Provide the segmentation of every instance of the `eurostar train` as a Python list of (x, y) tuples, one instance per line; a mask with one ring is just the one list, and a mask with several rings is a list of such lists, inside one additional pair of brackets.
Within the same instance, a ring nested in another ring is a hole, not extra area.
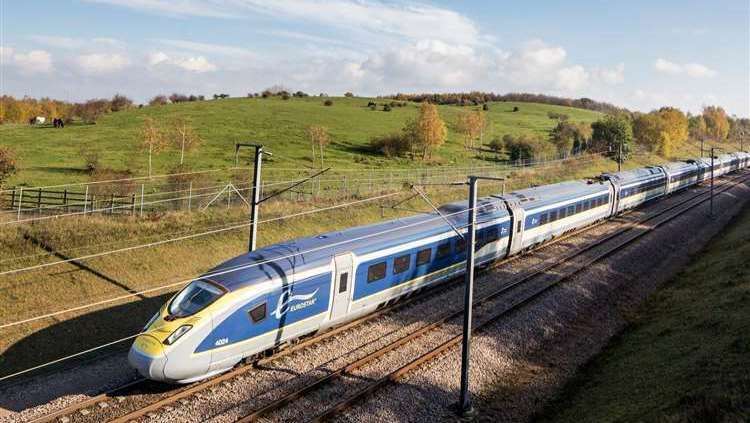
[[(130, 349), (128, 362), (146, 378), (173, 383), (190, 383), (228, 370), (245, 359), (252, 358), (302, 337), (352, 320), (420, 289), (463, 273), (466, 255), (466, 243), (445, 220), (465, 233), (468, 216), (466, 201), (440, 206), (440, 213), (428, 213), (271, 245), (229, 260), (188, 284), (160, 309), (147, 324)], [(698, 159), (602, 175), (594, 180), (572, 181), (520, 190), (506, 195), (493, 195), (479, 199), (477, 207), (476, 264), (480, 266), (497, 259), (516, 254), (572, 230), (586, 226), (652, 200), (693, 185), (710, 177), (710, 159)], [(713, 174), (717, 177), (749, 166), (750, 154), (742, 152), (722, 155), (714, 159)]]

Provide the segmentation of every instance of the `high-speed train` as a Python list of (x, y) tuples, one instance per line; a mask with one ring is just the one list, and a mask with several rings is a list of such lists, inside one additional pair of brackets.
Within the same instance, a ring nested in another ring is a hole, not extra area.
[[(467, 201), (440, 206), (440, 213), (427, 213), (271, 245), (229, 260), (188, 284), (165, 304), (147, 324), (130, 349), (128, 362), (146, 378), (173, 383), (187, 383), (229, 370), (244, 359), (254, 357), (302, 337), (352, 320), (417, 290), (463, 273), (466, 255), (466, 241), (456, 233), (452, 226), (465, 233), (468, 218)], [(649, 201), (693, 185), (710, 177), (711, 159), (698, 159), (601, 175), (597, 179), (565, 182), (480, 198), (477, 205), (476, 262), (478, 266), (520, 252), (573, 229), (583, 227)], [(714, 160), (713, 175), (718, 176), (750, 166), (750, 153), (740, 152), (718, 156)]]

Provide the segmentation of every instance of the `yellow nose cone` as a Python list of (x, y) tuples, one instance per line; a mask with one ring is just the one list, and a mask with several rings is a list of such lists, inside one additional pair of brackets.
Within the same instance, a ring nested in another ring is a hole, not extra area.
[(136, 339), (133, 346), (143, 353), (155, 357), (159, 357), (164, 355), (164, 351), (162, 343), (157, 339), (150, 335), (139, 335)]

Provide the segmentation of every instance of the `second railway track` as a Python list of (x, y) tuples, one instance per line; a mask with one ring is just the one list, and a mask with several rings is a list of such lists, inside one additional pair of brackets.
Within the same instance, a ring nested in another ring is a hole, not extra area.
[[(263, 417), (273, 420), (303, 420), (311, 414), (308, 407), (302, 417), (286, 406), (309, 403), (305, 398), (327, 398), (323, 403), (335, 405), (324, 409), (317, 408), (315, 419), (326, 419), (382, 386), (399, 379), (410, 371), (451, 348), (460, 340), (460, 325), (454, 324), (463, 312), (454, 308), (423, 319), (416, 323), (431, 321), (427, 324), (409, 325), (404, 336), (395, 330), (377, 338), (382, 342), (368, 342), (346, 354), (348, 361), (329, 367), (335, 360), (294, 378), (297, 382), (267, 390), (223, 412), (231, 411), (242, 421), (253, 421)], [(385, 308), (371, 315), (303, 341), (272, 356), (255, 363), (257, 367), (243, 366), (223, 375), (173, 391), (149, 393), (139, 400), (132, 400), (132, 392), (146, 388), (146, 382), (140, 380), (35, 420), (39, 422), (56, 421), (131, 421), (147, 416), (154, 416), (157, 411), (174, 406), (215, 387), (236, 381), (255, 367), (264, 368), (292, 354), (316, 347), (320, 343), (393, 311), (409, 303), (423, 303), (438, 295), (442, 291), (461, 290), (463, 285), (454, 281)], [(578, 270), (568, 270), (560, 275), (557, 282), (548, 283), (527, 298), (508, 308), (500, 307), (499, 301), (509, 302), (504, 294), (535, 291), (526, 284), (539, 275), (552, 272), (566, 265), (571, 260), (636, 230), (641, 230), (639, 237), (661, 224), (642, 232), (642, 225), (660, 218), (670, 220), (697, 205), (707, 201), (707, 193), (704, 189), (696, 194), (675, 197), (676, 204), (666, 204), (654, 213), (643, 218), (619, 217), (616, 223), (622, 227), (564, 256), (541, 261), (500, 287), (495, 286), (478, 293), (476, 321), (478, 329), (500, 318), (511, 310), (575, 274)], [(598, 224), (571, 233), (539, 248), (541, 252), (568, 238), (589, 232)], [(746, 178), (742, 175), (734, 180), (723, 181), (717, 192), (728, 189)], [(391, 355), (400, 356), (388, 366), (381, 366)], [(614, 248), (595, 260), (595, 262), (618, 249)], [(516, 256), (498, 263), (507, 263), (523, 256)], [(402, 353), (406, 347), (412, 350), (410, 354)]]

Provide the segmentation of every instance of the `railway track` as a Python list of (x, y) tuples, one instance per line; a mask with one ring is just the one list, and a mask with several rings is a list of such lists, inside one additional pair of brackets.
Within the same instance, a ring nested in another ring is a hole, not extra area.
[[(218, 386), (227, 383), (260, 366), (264, 366), (336, 336), (397, 309), (416, 302), (428, 301), (436, 294), (446, 289), (461, 287), (463, 278), (459, 277), (426, 290), (419, 294), (387, 306), (370, 315), (361, 318), (321, 334), (308, 338), (269, 357), (258, 360), (251, 365), (245, 365), (219, 376), (165, 393), (159, 392), (135, 407), (131, 404), (113, 415), (114, 409), (122, 406), (116, 399), (137, 391), (146, 390), (151, 382), (139, 379), (37, 419), (32, 422), (67, 421), (105, 421), (123, 422), (139, 419)], [(462, 310), (456, 310), (435, 317), (433, 322), (335, 371), (260, 407), (243, 416), (239, 421), (253, 421), (280, 411), (284, 406), (356, 371), (364, 368), (386, 355), (445, 326), (462, 315)], [(337, 402), (332, 408), (321, 413), (316, 419), (325, 419), (383, 385), (396, 381), (412, 370), (435, 356), (441, 354), (429, 352), (376, 380), (378, 385), (360, 389), (349, 400)], [(534, 269), (520, 278), (477, 300), (477, 307), (489, 302), (540, 274), (549, 271), (561, 263), (559, 258), (553, 263), (547, 263)], [(695, 201), (708, 193), (702, 191), (646, 218), (625, 223), (622, 229), (604, 238), (604, 242), (650, 220)], [(539, 247), (534, 251), (543, 251), (567, 239), (592, 230), (608, 220), (571, 232)], [(718, 192), (736, 185), (737, 181), (725, 180), (719, 186)], [(563, 258), (563, 263), (594, 247), (583, 248)], [(516, 256), (495, 262), (495, 267), (526, 256)], [(444, 351), (455, 345), (454, 337), (440, 345), (446, 345), (439, 351)], [(108, 410), (106, 417), (98, 418), (100, 410)], [(477, 326), (477, 330), (489, 323), (484, 321)], [(501, 314), (490, 321), (500, 319)], [(695, 207), (691, 203), (688, 208)]]

